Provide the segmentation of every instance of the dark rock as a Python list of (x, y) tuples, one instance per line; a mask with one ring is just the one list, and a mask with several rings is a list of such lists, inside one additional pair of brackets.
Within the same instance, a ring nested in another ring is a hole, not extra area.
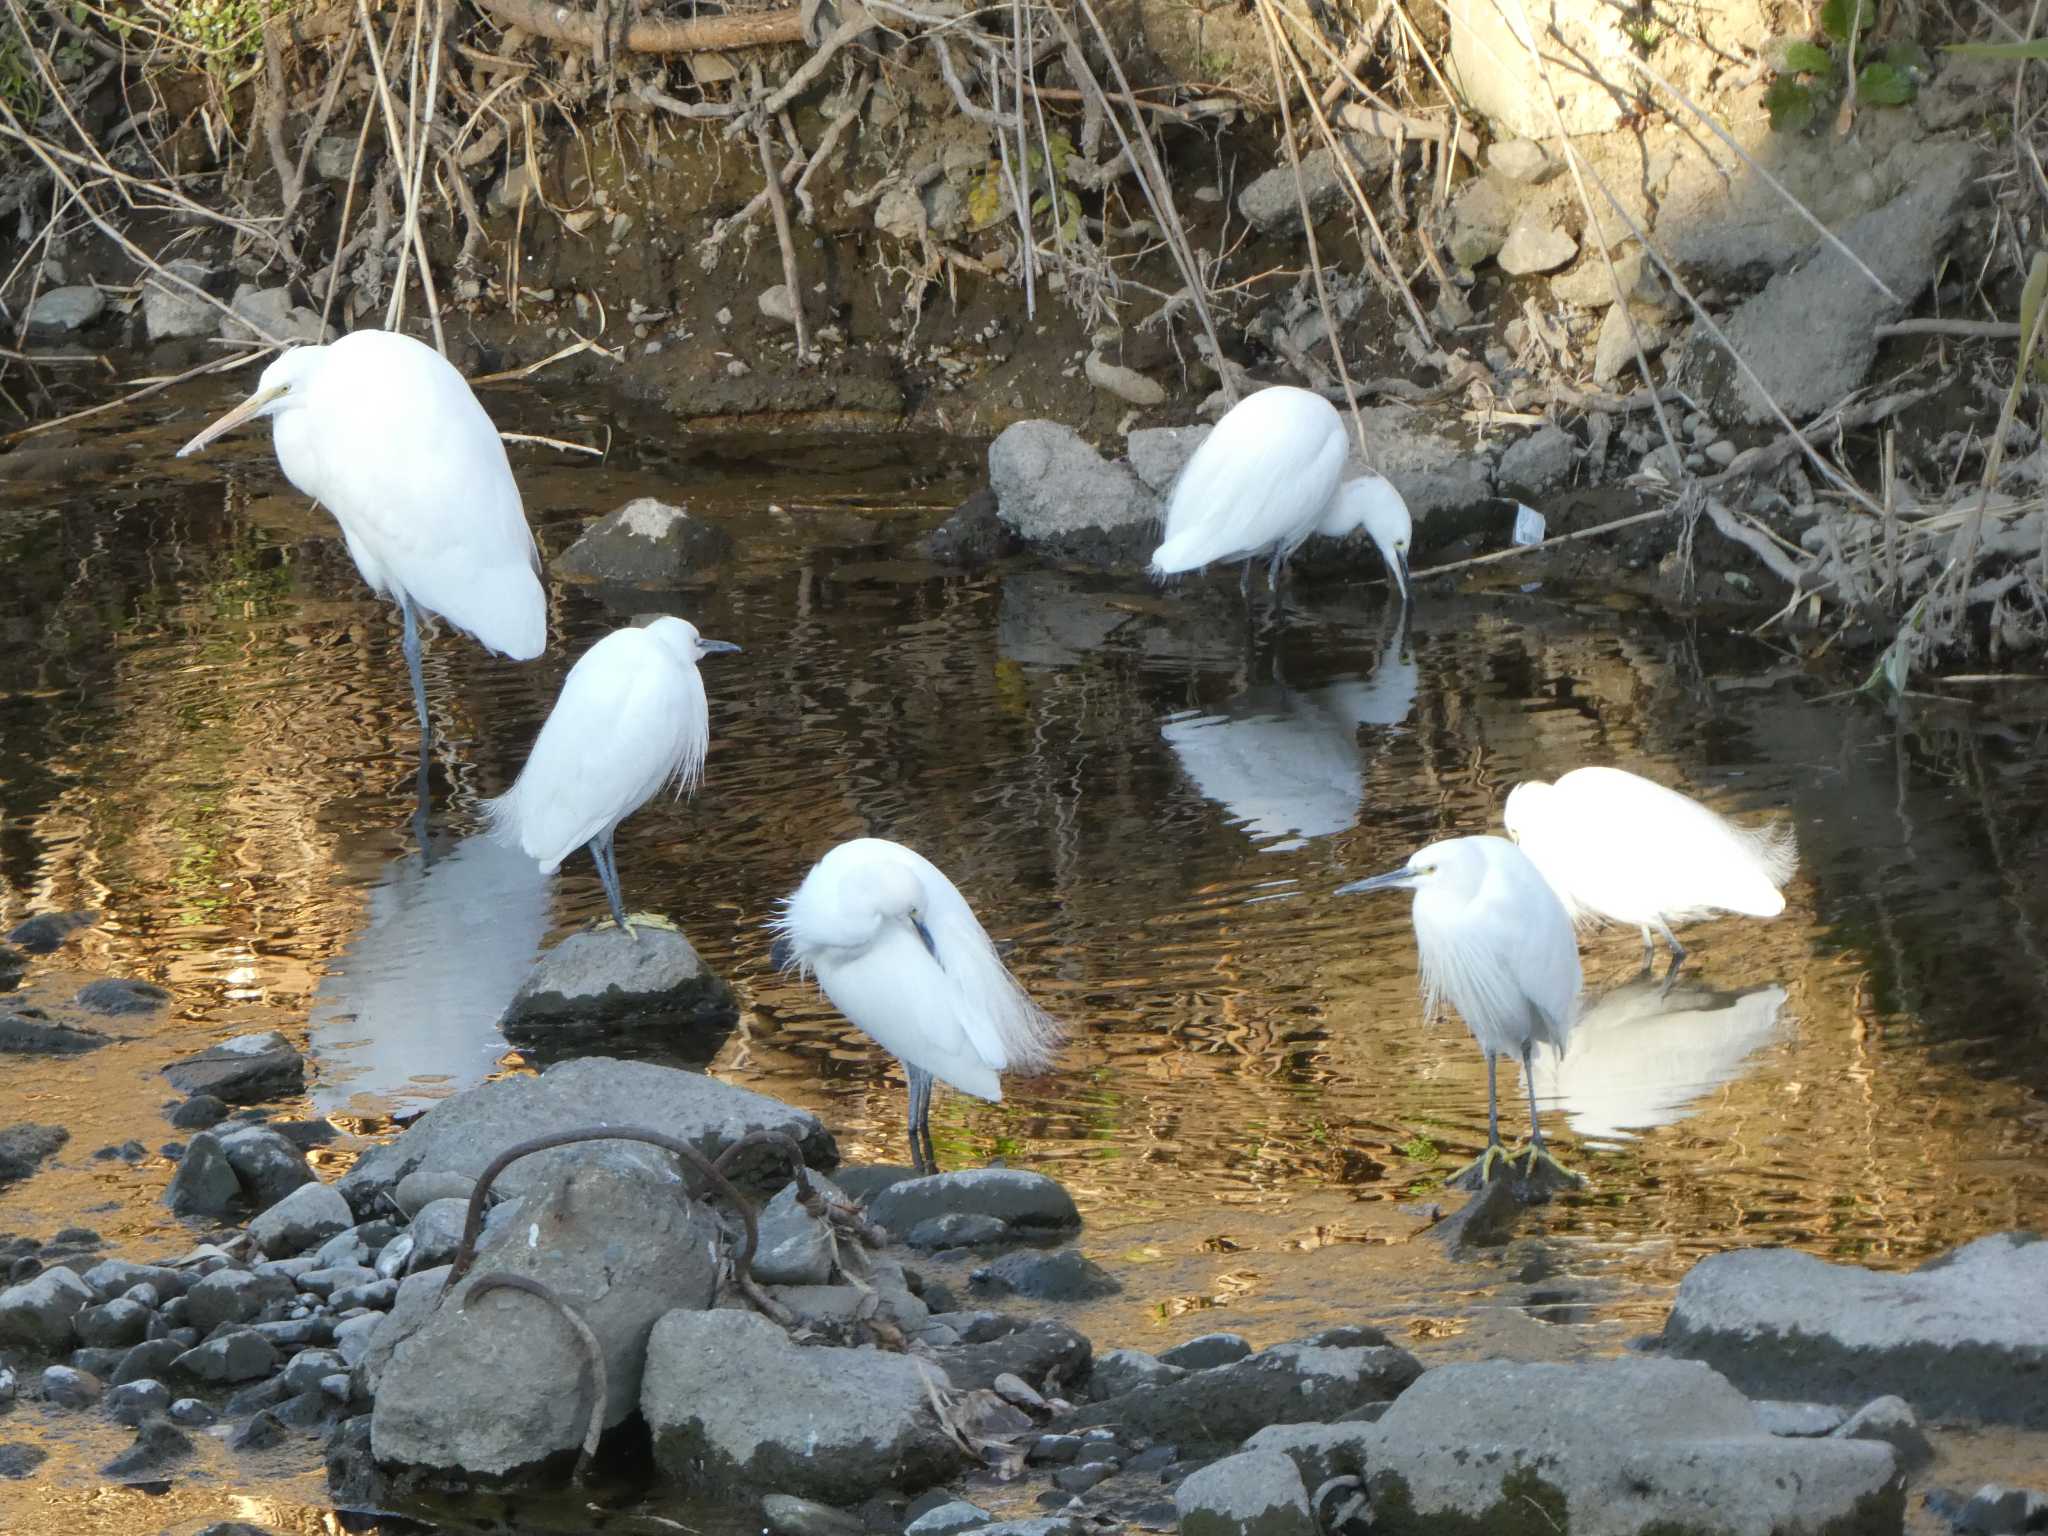
[[(797, 1142), (808, 1166), (828, 1169), (837, 1160), (836, 1145), (815, 1116), (699, 1074), (650, 1064), (597, 1057), (564, 1062), (539, 1075), (503, 1078), (444, 1101), (394, 1141), (367, 1151), (338, 1186), (356, 1210), (367, 1211), (405, 1175), (423, 1167), (475, 1178), (501, 1150), (533, 1136), (600, 1123), (658, 1126), (713, 1157), (751, 1130), (777, 1130)], [(573, 1146), (519, 1160), (497, 1182), (496, 1189), (506, 1197), (550, 1179), (558, 1169), (589, 1158), (590, 1147)], [(741, 1155), (731, 1174), (745, 1185), (777, 1187), (787, 1178), (787, 1159), (758, 1148)], [(669, 1154), (612, 1143), (639, 1158), (650, 1171), (668, 1178)]]
[(77, 1409), (87, 1407), (99, 1400), (104, 1389), (101, 1380), (91, 1373), (66, 1366), (52, 1365), (43, 1370), (40, 1380), (40, 1394), (44, 1400), (60, 1408)]
[(156, 1379), (145, 1378), (116, 1386), (106, 1392), (102, 1409), (113, 1421), (136, 1428), (148, 1417), (168, 1410), (171, 1403), (170, 1391)]
[(198, 1380), (219, 1383), (239, 1382), (266, 1375), (276, 1368), (276, 1351), (269, 1341), (251, 1330), (243, 1329), (212, 1336), (173, 1361), (173, 1368)]
[(371, 1283), (379, 1278), (374, 1269), (361, 1265), (337, 1265), (332, 1267), (302, 1271), (296, 1278), (297, 1289), (325, 1299), (337, 1291), (353, 1286)]
[(768, 1531), (775, 1536), (863, 1536), (866, 1528), (861, 1520), (844, 1511), (809, 1500), (780, 1494), (769, 1494), (761, 1499), (761, 1513)]
[(139, 1284), (149, 1284), (162, 1299), (183, 1295), (197, 1276), (188, 1271), (167, 1266), (138, 1263), (119, 1259), (105, 1259), (96, 1263), (83, 1272), (82, 1278), (100, 1298), (107, 1299), (122, 1295)]
[(229, 1437), (229, 1446), (236, 1451), (258, 1451), (273, 1448), (290, 1440), (290, 1430), (276, 1410), (266, 1408), (256, 1413), (233, 1431)]
[(65, 912), (37, 914), (18, 925), (6, 935), (7, 942), (31, 954), (41, 955), (53, 953), (73, 931), (92, 925), (99, 915), (93, 911), (78, 910)]
[(162, 1069), (176, 1089), (189, 1095), (208, 1094), (230, 1104), (245, 1104), (298, 1094), (304, 1089), (304, 1063), (299, 1054), (281, 1034), (271, 1032), (239, 1036)]
[[(1199, 1336), (1160, 1352), (1158, 1358), (1161, 1363), (1185, 1370), (1199, 1370), (1232, 1363), (1250, 1356), (1253, 1352), (1251, 1344), (1241, 1336), (1224, 1331)], [(1369, 1342), (1386, 1343), (1383, 1337)]]
[(917, 1360), (877, 1350), (798, 1346), (777, 1326), (750, 1311), (672, 1312), (656, 1325), (649, 1345), (641, 1407), (654, 1439), (654, 1458), (666, 1474), (716, 1497), (772, 1489), (839, 1504), (852, 1503), (883, 1489), (918, 1490), (960, 1471), (968, 1458), (932, 1414), (929, 1380)]
[(1013, 552), (1020, 545), (1016, 535), (1000, 518), (995, 493), (986, 487), (974, 491), (960, 506), (920, 541), (919, 550), (927, 559), (972, 570), (979, 569)]
[(88, 984), (79, 991), (74, 999), (76, 1006), (90, 1012), (106, 1016), (120, 1016), (150, 1013), (162, 1008), (172, 996), (167, 989), (147, 981), (130, 979), (102, 979)]
[(1273, 1428), (1255, 1435), (1246, 1449), (1286, 1453), (1311, 1487), (1335, 1475), (1363, 1475), (1377, 1526), (1393, 1510), (1406, 1529), (1529, 1530), (1533, 1506), (1542, 1510), (1540, 1528), (1615, 1536), (1698, 1530), (1702, 1510), (1712, 1510), (1712, 1529), (1733, 1536), (1769, 1536), (1778, 1532), (1897, 1533), (1903, 1517), (1903, 1487), (1888, 1446), (1829, 1438), (1787, 1439), (1768, 1434), (1751, 1404), (1722, 1377), (1692, 1362), (1627, 1358), (1576, 1364), (1461, 1363), (1432, 1369), (1400, 1396), (1376, 1423)]
[(352, 1226), (354, 1219), (347, 1202), (335, 1187), (315, 1182), (303, 1183), (266, 1209), (249, 1224), (249, 1235), (263, 1253), (274, 1256), (297, 1256)]
[(289, 1395), (281, 1375), (262, 1379), (231, 1394), (224, 1405), (226, 1416), (230, 1418), (244, 1418), (275, 1407)]
[(1427, 1230), (1430, 1238), (1441, 1245), (1453, 1259), (1473, 1258), (1478, 1250), (1496, 1249), (1506, 1244), (1526, 1209), (1517, 1197), (1513, 1179), (1502, 1177), (1490, 1181), (1467, 1199), (1459, 1209)]
[(965, 1391), (992, 1387), (997, 1376), (1011, 1374), (1033, 1383), (1049, 1379), (1074, 1380), (1087, 1371), (1091, 1357), (1090, 1340), (1065, 1324), (1040, 1320), (985, 1341), (935, 1350), (932, 1357), (956, 1390)]
[(1681, 1284), (1662, 1339), (1669, 1354), (1707, 1361), (1745, 1391), (1763, 1395), (1795, 1395), (1855, 1407), (1887, 1393), (1902, 1398), (1923, 1416), (1954, 1417), (2048, 1429), (2048, 1392), (2010, 1390), (2011, 1382), (2048, 1380), (2048, 1244), (2018, 1233), (1982, 1238), (1907, 1274), (1836, 1265), (1791, 1250), (1743, 1250), (1710, 1256), (1694, 1267)]
[(109, 1145), (96, 1150), (92, 1155), (95, 1160), (102, 1161), (120, 1160), (133, 1164), (141, 1161), (149, 1155), (144, 1142), (132, 1139), (117, 1145)]
[(1186, 1368), (1166, 1362), (1140, 1350), (1120, 1348), (1099, 1353), (1095, 1358), (1088, 1378), (1089, 1396), (1099, 1401), (1119, 1396), (1143, 1386), (1162, 1385), (1177, 1380), (1186, 1373)]
[(1026, 1454), (1027, 1463), (1037, 1465), (1062, 1465), (1074, 1462), (1084, 1444), (1078, 1435), (1062, 1433), (1048, 1433), (1038, 1436)]
[(227, 1521), (213, 1523), (195, 1532), (193, 1536), (277, 1536), (271, 1529), (239, 1521)]
[(998, 1294), (1012, 1293), (1038, 1300), (1057, 1301), (1087, 1300), (1120, 1293), (1122, 1284), (1076, 1249), (1064, 1248), (1048, 1252), (1032, 1250), (1009, 1253), (973, 1273), (970, 1283), (977, 1289)]
[(1893, 1395), (1871, 1401), (1831, 1432), (1839, 1438), (1877, 1440), (1892, 1445), (1900, 1470), (1910, 1476), (1934, 1460), (1934, 1449), (1910, 1406)]
[(186, 1319), (205, 1335), (225, 1324), (244, 1325), (266, 1315), (267, 1309), (279, 1308), (291, 1302), (297, 1293), (291, 1281), (277, 1276), (265, 1276), (242, 1270), (222, 1269), (201, 1278), (187, 1293)]
[(1012, 1234), (1008, 1224), (999, 1218), (978, 1213), (954, 1213), (921, 1221), (910, 1230), (905, 1240), (910, 1247), (924, 1252), (991, 1245), (1003, 1241)]
[(257, 1211), (267, 1210), (303, 1186), (317, 1181), (304, 1153), (289, 1138), (265, 1126), (254, 1126), (221, 1134), (220, 1143), (240, 1185), (244, 1197)]
[(1960, 1536), (2018, 1536), (2022, 1533), (2048, 1531), (2048, 1495), (2030, 1490), (1985, 1483), (1973, 1493), (1954, 1517), (1953, 1526)]
[(1290, 1458), (1276, 1451), (1254, 1450), (1224, 1458), (1184, 1479), (1174, 1494), (1181, 1536), (1321, 1536), (1301, 1473)]
[(178, 1216), (218, 1217), (230, 1211), (241, 1198), (241, 1188), (219, 1139), (211, 1132), (202, 1132), (194, 1136), (181, 1158), (163, 1197), (164, 1203)]
[(663, 592), (678, 591), (707, 579), (718, 565), (730, 559), (735, 547), (731, 536), (714, 524), (690, 516), (685, 508), (641, 496), (594, 523), (552, 564), (555, 571), (569, 580)]
[(125, 1357), (125, 1351), (117, 1348), (83, 1347), (71, 1352), (68, 1359), (71, 1368), (105, 1381)]
[(1319, 223), (1348, 201), (1351, 179), (1370, 186), (1386, 176), (1396, 157), (1393, 145), (1385, 138), (1360, 134), (1345, 134), (1341, 140), (1350, 168), (1350, 177), (1327, 145), (1300, 156), (1298, 183), (1293, 165), (1285, 163), (1252, 179), (1238, 192), (1237, 207), (1244, 218), (1263, 234), (1294, 234), (1302, 229), (1302, 203), (1305, 198), (1311, 218)]
[(34, 1010), (0, 1013), (0, 1054), (73, 1055), (95, 1050), (112, 1042), (112, 1037), (96, 1031), (75, 1028), (51, 1022)]
[(506, 1288), (478, 1293), (478, 1281), (496, 1273), (532, 1278), (573, 1307), (605, 1353), (608, 1427), (622, 1422), (641, 1401), (641, 1371), (657, 1319), (711, 1306), (716, 1295), (718, 1251), (715, 1217), (687, 1197), (673, 1173), (651, 1174), (638, 1161), (592, 1162), (568, 1169), (554, 1182), (523, 1197), (518, 1220), (487, 1242), (475, 1274), (432, 1309), (394, 1311), (382, 1326), (393, 1334), (417, 1326), (393, 1346), (377, 1384), (372, 1425), (374, 1450), (380, 1463), (463, 1470), (473, 1475), (499, 1476), (581, 1444), (592, 1410), (586, 1381), (585, 1347), (556, 1309), (539, 1297)]
[(175, 1128), (192, 1130), (212, 1127), (227, 1118), (228, 1108), (222, 1100), (210, 1094), (201, 1093), (193, 1096), (175, 1108), (168, 1117)]
[(15, 990), (27, 970), (28, 958), (18, 950), (6, 945), (0, 945), (0, 993)]
[[(867, 1197), (867, 1218), (894, 1233), (906, 1233), (926, 1222), (949, 1216), (988, 1216), (1011, 1228), (1034, 1235), (1049, 1235), (1079, 1228), (1080, 1216), (1069, 1193), (1055, 1181), (1038, 1173), (1005, 1168), (981, 1168), (892, 1181), (883, 1189)], [(855, 1199), (861, 1195), (843, 1182)]]
[(28, 1478), (47, 1458), (48, 1452), (40, 1446), (23, 1443), (0, 1443), (0, 1479), (16, 1480)]
[(916, 1515), (905, 1528), (902, 1536), (956, 1536), (989, 1525), (991, 1521), (989, 1514), (978, 1506), (960, 1499), (949, 1499)]
[(738, 1020), (737, 1003), (729, 985), (706, 966), (687, 938), (677, 930), (639, 926), (630, 934), (608, 925), (572, 934), (541, 956), (498, 1022), (507, 1040), (526, 1049), (582, 1049), (611, 1040), (636, 1045), (650, 1035), (695, 1034), (716, 1040)]
[(69, 1140), (69, 1133), (61, 1126), (30, 1123), (22, 1123), (0, 1129), (0, 1185), (24, 1179), (36, 1172), (44, 1161), (55, 1154)]
[(152, 1314), (149, 1308), (125, 1299), (117, 1299), (81, 1310), (73, 1319), (74, 1332), (81, 1343), (90, 1347), (124, 1349), (144, 1340)]
[(1759, 1399), (1754, 1405), (1761, 1423), (1770, 1434), (1791, 1438), (1814, 1437), (1830, 1433), (1843, 1423), (1847, 1415), (1841, 1408), (1832, 1405)]
[(416, 1223), (419, 1213), (429, 1205), (444, 1201), (453, 1201), (465, 1207), (474, 1192), (475, 1179), (461, 1174), (421, 1169), (400, 1180), (394, 1188), (392, 1199), (409, 1220)]
[(188, 1397), (175, 1400), (169, 1404), (167, 1412), (173, 1422), (190, 1427), (207, 1427), (218, 1421), (218, 1416), (208, 1405), (198, 1398)]
[[(751, 1269), (754, 1280), (767, 1285), (824, 1285), (831, 1280), (835, 1265), (836, 1241), (825, 1218), (809, 1214), (797, 1200), (794, 1181), (777, 1193), (761, 1210), (758, 1217), (758, 1242)], [(847, 1204), (846, 1196), (827, 1180), (813, 1175), (810, 1182), (828, 1204)]]
[(849, 1198), (871, 1209), (875, 1198), (886, 1189), (918, 1177), (912, 1169), (898, 1165), (863, 1165), (836, 1169), (833, 1176), (836, 1184)]
[(51, 1354), (69, 1346), (75, 1316), (95, 1299), (88, 1285), (71, 1269), (59, 1267), (45, 1270), (26, 1280), (0, 1291), (0, 1346), (21, 1345)]
[(325, 1376), (346, 1370), (348, 1366), (339, 1353), (330, 1349), (305, 1349), (293, 1357), (284, 1368), (282, 1379), (286, 1390), (294, 1394), (318, 1389), (320, 1382)]
[(102, 1470), (104, 1475), (123, 1482), (151, 1481), (159, 1477), (169, 1467), (189, 1458), (193, 1453), (193, 1444), (189, 1436), (166, 1419), (146, 1420), (138, 1431), (136, 1439), (131, 1448), (106, 1464)]
[(159, 1338), (145, 1341), (130, 1348), (106, 1378), (111, 1384), (121, 1385), (140, 1380), (160, 1377), (171, 1369), (177, 1359), (190, 1345), (176, 1339)]
[(1398, 1397), (1423, 1373), (1419, 1362), (1406, 1351), (1389, 1346), (1332, 1347), (1297, 1343), (1276, 1346), (1229, 1365), (1187, 1374), (1171, 1382), (1141, 1387), (1078, 1410), (1070, 1420), (1076, 1425), (1116, 1424), (1128, 1430), (1171, 1438), (1183, 1443), (1234, 1444), (1268, 1425), (1326, 1422), (1357, 1407)]
[(1078, 1495), (1093, 1488), (1116, 1472), (1116, 1466), (1107, 1462), (1089, 1462), (1061, 1468), (1053, 1474), (1053, 1484), (1058, 1490), (1071, 1495)]
[(360, 1308), (387, 1310), (396, 1296), (397, 1284), (395, 1280), (379, 1278), (364, 1283), (339, 1289), (330, 1294), (329, 1303), (336, 1310), (343, 1313)]

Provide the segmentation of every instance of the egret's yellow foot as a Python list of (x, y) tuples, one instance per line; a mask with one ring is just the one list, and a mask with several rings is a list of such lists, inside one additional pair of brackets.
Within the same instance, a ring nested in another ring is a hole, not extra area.
[(1524, 1178), (1533, 1182), (1541, 1170), (1547, 1170), (1552, 1178), (1568, 1186), (1579, 1186), (1585, 1182), (1584, 1178), (1553, 1157), (1545, 1147), (1532, 1143), (1521, 1153), (1509, 1158), (1510, 1162), (1520, 1161), (1524, 1166)]
[(672, 920), (661, 914), (649, 912), (628, 913), (628, 927), (643, 927), (660, 929), (672, 932), (680, 932), (679, 926)]
[(1481, 1155), (1448, 1177), (1445, 1182), (1448, 1187), (1476, 1190), (1483, 1188), (1496, 1177), (1496, 1165), (1503, 1168), (1512, 1167), (1513, 1158), (1499, 1142), (1492, 1142)]

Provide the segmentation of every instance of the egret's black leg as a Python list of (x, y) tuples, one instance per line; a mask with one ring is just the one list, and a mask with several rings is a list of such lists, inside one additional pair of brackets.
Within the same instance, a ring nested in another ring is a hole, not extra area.
[(1656, 956), (1655, 942), (1650, 927), (1646, 924), (1640, 926), (1643, 948), (1642, 972), (1646, 975), (1653, 969)]
[(416, 806), (413, 818), (413, 831), (424, 861), (431, 862), (431, 852), (429, 848), (429, 761), (424, 738), (416, 771)]
[(1579, 1176), (1567, 1168), (1549, 1153), (1541, 1133), (1532, 1069), (1532, 1043), (1524, 1042), (1521, 1055), (1522, 1070), (1528, 1098), (1531, 1129), (1531, 1143), (1527, 1155), (1527, 1173), (1533, 1179), (1540, 1166), (1547, 1167), (1572, 1185), (1581, 1182)]
[(613, 830), (609, 829), (588, 844), (599, 873), (614, 919), (621, 931), (632, 934), (623, 904), (622, 894), (615, 866), (615, 853), (613, 847)]
[(1660, 918), (1655, 926), (1671, 950), (1671, 959), (1663, 981), (1667, 989), (1675, 979), (1678, 972), (1686, 957), (1686, 952), (1677, 940), (1668, 924)]
[(1241, 594), (1248, 605), (1250, 601), (1250, 582), (1254, 562), (1251, 557), (1247, 557), (1242, 570), (1240, 583)]
[(423, 772), (431, 742), (431, 727), (423, 675), (422, 652), (416, 612), (409, 598), (402, 598), (400, 602), (403, 626), (402, 648), (407, 664), (421, 737), (420, 752)]
[(937, 1172), (936, 1159), (931, 1144), (929, 1117), (933, 1080), (930, 1073), (905, 1064), (909, 1087), (910, 1113), (909, 1135), (913, 1168), (920, 1176)]
[(1497, 1083), (1497, 1058), (1489, 1051), (1487, 1057), (1489, 1096), (1489, 1121), (1488, 1144), (1480, 1157), (1456, 1172), (1445, 1182), (1452, 1186), (1473, 1189), (1481, 1188), (1493, 1178), (1496, 1165), (1508, 1163), (1509, 1159), (1500, 1137), (1498, 1114)]

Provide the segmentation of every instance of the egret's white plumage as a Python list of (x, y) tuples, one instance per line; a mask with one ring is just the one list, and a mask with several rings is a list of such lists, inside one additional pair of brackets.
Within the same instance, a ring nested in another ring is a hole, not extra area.
[(513, 788), (483, 806), (495, 836), (520, 848), (550, 874), (578, 847), (589, 845), (619, 927), (628, 927), (612, 854), (616, 826), (672, 781), (680, 794), (693, 788), (701, 775), (709, 740), (708, 703), (697, 663), (705, 655), (739, 650), (729, 642), (702, 639), (694, 625), (676, 617), (661, 617), (645, 627), (617, 630), (592, 646), (573, 666)]
[(278, 461), (292, 484), (325, 507), (340, 525), (347, 548), (369, 587), (399, 605), (405, 622), (406, 652), (423, 732), (428, 728), (417, 636), (417, 610), (435, 613), (515, 661), (534, 659), (545, 649), (547, 616), (537, 551), (502, 442), (463, 376), (433, 348), (400, 333), (363, 329), (326, 345), (291, 348), (268, 366), (250, 398), (203, 430), (178, 452), (184, 458), (244, 421), (270, 417)]
[(1639, 926), (1648, 952), (1653, 929), (1671, 945), (1674, 967), (1685, 953), (1671, 933), (1672, 927), (1719, 911), (1771, 918), (1784, 910), (1782, 889), (1796, 866), (1796, 843), (1789, 825), (1752, 828), (1732, 824), (1685, 795), (1628, 772), (1605, 766), (1573, 769), (1553, 783), (1526, 781), (1510, 790), (1503, 812), (1506, 828), (1557, 893), (1576, 923), (1587, 927), (1608, 920)]
[[(1338, 895), (1388, 888), (1414, 891), (1412, 913), (1427, 1015), (1447, 1001), (1458, 1013), (1487, 1057), (1489, 1077), (1489, 1149), (1478, 1165), (1482, 1178), (1500, 1153), (1495, 1076), (1498, 1057), (1518, 1058), (1529, 1083), (1531, 1051), (1539, 1043), (1566, 1049), (1576, 1014), (1582, 978), (1573, 926), (1561, 902), (1529, 859), (1512, 843), (1492, 836), (1447, 839), (1419, 849), (1400, 870), (1338, 888)], [(1532, 1151), (1545, 1157), (1531, 1083)]]
[(1227, 412), (1190, 458), (1171, 490), (1161, 539), (1150, 565), (1156, 578), (1185, 573), (1214, 563), (1268, 557), (1274, 579), (1298, 545), (1317, 532), (1340, 538), (1362, 528), (1374, 539), (1405, 601), (1411, 518), (1399, 491), (1377, 475), (1342, 481), (1348, 446), (1343, 419), (1331, 403), (1309, 390), (1279, 385), (1252, 393)]
[(914, 851), (885, 839), (863, 838), (841, 843), (817, 861), (775, 921), (774, 964), (808, 970), (847, 1019), (904, 1063), (911, 1081), (912, 1156), (922, 1169), (930, 1159), (928, 1116), (931, 1078), (985, 1100), (1000, 1101), (1003, 1071), (1036, 1072), (1049, 1064), (1060, 1033), (1058, 1024), (1030, 1000), (1005, 966), (965, 898), (938, 868)]

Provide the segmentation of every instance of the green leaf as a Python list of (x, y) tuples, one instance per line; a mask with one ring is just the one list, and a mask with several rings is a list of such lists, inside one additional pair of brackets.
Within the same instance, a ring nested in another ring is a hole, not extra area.
[(1859, 33), (1867, 31), (1876, 21), (1876, 0), (1824, 0), (1820, 18), (1823, 32), (1835, 42), (1846, 42), (1853, 31)]
[[(2044, 298), (2048, 298), (2048, 252), (2036, 252), (2022, 292), (2019, 319), (2022, 347), (2038, 325), (2042, 331), (2048, 331), (2048, 325), (2042, 324), (2041, 315)], [(2035, 334), (2031, 373), (2037, 382), (2048, 382), (2048, 347), (2042, 346), (2042, 336)], [(2023, 358), (2020, 366), (2025, 367), (2027, 360)]]
[(999, 167), (991, 163), (969, 186), (966, 199), (967, 210), (973, 227), (978, 230), (985, 229), (997, 223), (1004, 217), (1007, 200)]
[(1930, 63), (1925, 50), (1916, 43), (1909, 41), (1899, 41), (1891, 44), (1886, 48), (1884, 55), (1885, 60), (1901, 71), (1925, 71)]
[(1791, 72), (1819, 75), (1828, 75), (1833, 69), (1833, 59), (1826, 50), (1811, 42), (1797, 41), (1788, 45), (1785, 50), (1785, 69)]
[(1056, 131), (1050, 134), (1047, 140), (1054, 173), (1061, 178), (1065, 177), (1068, 162), (1075, 153), (1074, 147), (1065, 133)]
[(2048, 61), (2048, 37), (2019, 43), (1975, 43), (1944, 45), (1943, 51), (1963, 56), (2016, 62), (2035, 61)]
[(1764, 95), (1763, 102), (1774, 130), (1795, 134), (1810, 125), (1817, 113), (1813, 91), (1790, 75), (1781, 75), (1774, 80)]
[(1916, 93), (1916, 87), (1910, 77), (1886, 62), (1878, 61), (1868, 65), (1858, 74), (1857, 95), (1859, 101), (1880, 106), (1899, 106), (1911, 101)]

